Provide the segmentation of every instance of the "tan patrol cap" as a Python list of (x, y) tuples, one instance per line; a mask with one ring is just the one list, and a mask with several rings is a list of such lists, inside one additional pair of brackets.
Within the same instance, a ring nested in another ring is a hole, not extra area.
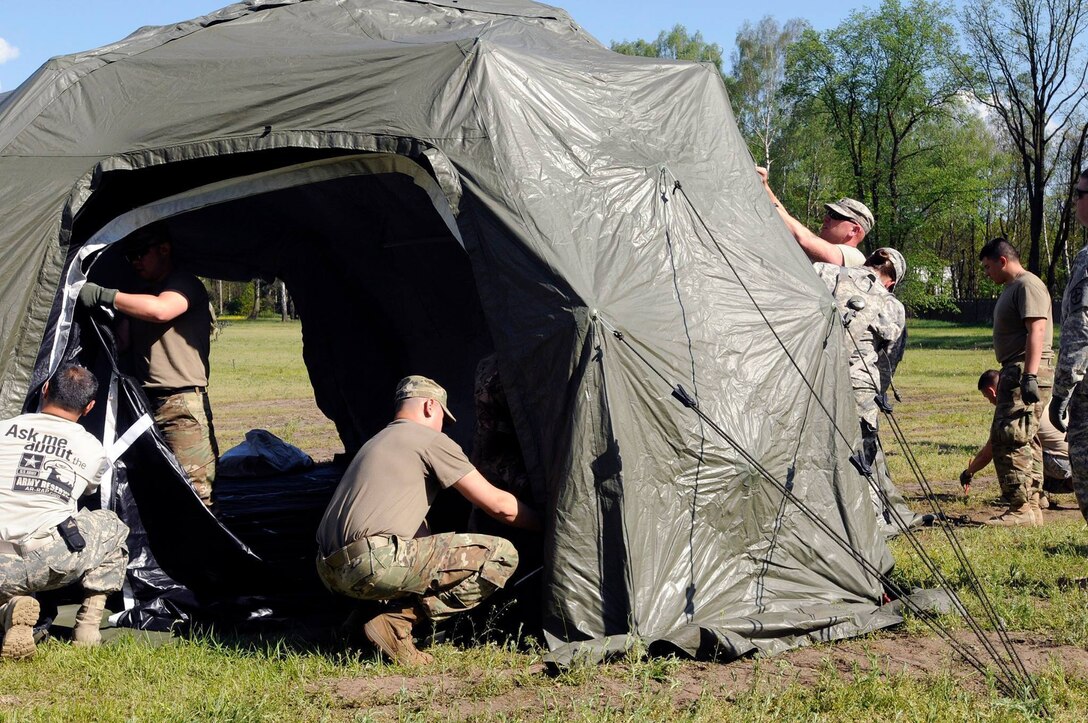
[(447, 391), (433, 380), (419, 375), (411, 375), (400, 380), (397, 385), (395, 393), (394, 404), (409, 398), (428, 398), (437, 401), (441, 406), (445, 414), (454, 423), (456, 419), (447, 406)]

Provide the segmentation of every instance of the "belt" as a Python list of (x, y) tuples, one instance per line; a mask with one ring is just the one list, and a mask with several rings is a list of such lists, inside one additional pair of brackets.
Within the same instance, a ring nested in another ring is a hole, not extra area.
[(33, 551), (41, 548), (53, 542), (59, 537), (59, 533), (56, 527), (52, 527), (47, 535), (30, 539), (20, 543), (11, 542), (0, 540), (0, 554), (14, 554), (22, 556)]
[(188, 386), (177, 388), (145, 388), (145, 394), (152, 397), (163, 397), (172, 396), (177, 394), (194, 393), (206, 394), (206, 387), (202, 386)]
[(331, 567), (339, 567), (345, 565), (368, 550), (376, 549), (393, 544), (393, 535), (372, 535), (360, 538), (352, 542), (324, 558), (324, 563)]

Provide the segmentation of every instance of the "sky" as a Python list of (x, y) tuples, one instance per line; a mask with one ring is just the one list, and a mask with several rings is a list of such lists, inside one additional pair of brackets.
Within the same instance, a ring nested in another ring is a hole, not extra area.
[[(51, 57), (92, 49), (119, 40), (142, 26), (168, 24), (205, 15), (228, 4), (228, 0), (0, 0), (0, 92), (13, 90)], [(731, 9), (729, 0), (673, 0), (666, 2), (642, 0), (554, 0), (548, 4), (561, 6), (586, 30), (607, 46), (613, 40), (655, 39), (660, 31), (681, 23), (690, 32), (700, 31), (706, 41), (719, 43), (727, 60), (738, 29), (746, 20), (755, 22), (765, 15), (772, 15), (781, 22), (794, 17), (806, 18), (819, 30), (833, 27), (855, 9), (878, 5), (878, 0), (837, 2), (826, 0), (765, 0), (751, 9)]]

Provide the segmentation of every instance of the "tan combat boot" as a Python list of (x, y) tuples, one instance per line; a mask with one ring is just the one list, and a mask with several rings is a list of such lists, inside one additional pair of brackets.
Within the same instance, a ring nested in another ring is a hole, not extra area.
[(407, 606), (403, 608), (390, 610), (371, 619), (363, 627), (364, 635), (395, 663), (409, 665), (424, 665), (433, 661), (433, 656), (418, 650), (414, 645), (412, 633), (413, 626), (420, 618), (417, 609), (413, 606)]
[(76, 615), (76, 623), (73, 629), (73, 644), (77, 646), (89, 647), (98, 646), (101, 642), (100, 629), (107, 595), (103, 593), (87, 595)]
[(18, 659), (31, 657), (36, 649), (32, 627), (37, 623), (41, 608), (35, 598), (27, 596), (14, 596), (0, 607), (0, 625), (2, 625), (3, 639), (0, 645), (0, 659)]
[(1031, 509), (1035, 526), (1039, 526), (1040, 527), (1044, 525), (1041, 500), (1042, 496), (1039, 490), (1033, 490), (1029, 498), (1029, 505)]
[(1003, 526), (1007, 527), (1016, 526), (1036, 526), (1036, 520), (1029, 502), (1025, 502), (1018, 506), (1010, 506), (1007, 511), (986, 521), (985, 524), (993, 526)]
[(1044, 492), (1040, 493), (1039, 500), (1039, 509), (1044, 510), (1051, 508), (1051, 503), (1048, 495)]

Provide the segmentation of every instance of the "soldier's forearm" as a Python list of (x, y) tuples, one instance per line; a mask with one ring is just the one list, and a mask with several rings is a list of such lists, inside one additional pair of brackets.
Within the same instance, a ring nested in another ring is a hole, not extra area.
[(1042, 354), (1047, 320), (1040, 318), (1025, 319), (1025, 323), (1028, 333), (1025, 348), (1024, 374), (1038, 374)]

